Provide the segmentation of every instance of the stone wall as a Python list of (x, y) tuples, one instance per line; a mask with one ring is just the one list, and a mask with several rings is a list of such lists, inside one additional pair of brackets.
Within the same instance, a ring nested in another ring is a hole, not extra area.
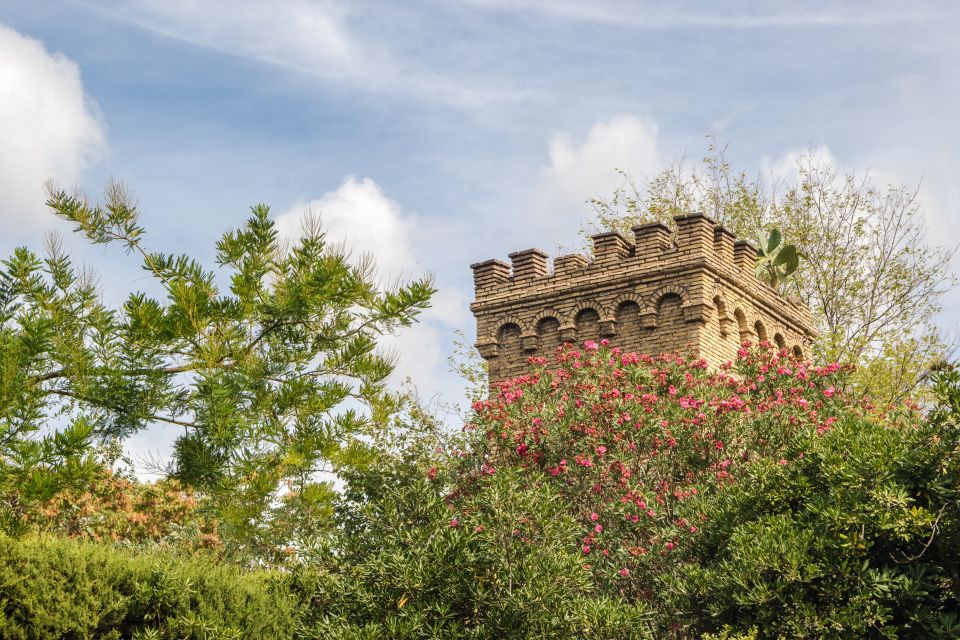
[(523, 374), (530, 368), (527, 359), (534, 355), (550, 355), (564, 342), (606, 339), (625, 350), (640, 353), (693, 352), (715, 366), (734, 358), (741, 342), (765, 340), (804, 354), (814, 334), (808, 309), (797, 301), (784, 298), (754, 275), (755, 248), (702, 215), (676, 217), (677, 233), (658, 223), (635, 226), (631, 241), (614, 232), (593, 235), (594, 259), (578, 254), (558, 256), (550, 267), (548, 254), (535, 248), (510, 254), (511, 265), (496, 259), (474, 264), (475, 301), (470, 306), (477, 320), (477, 348), (490, 365), (491, 382)]

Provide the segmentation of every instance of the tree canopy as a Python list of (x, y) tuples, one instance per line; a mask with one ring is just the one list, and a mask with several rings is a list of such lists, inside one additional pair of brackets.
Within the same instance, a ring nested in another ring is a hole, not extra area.
[(320, 524), (328, 514), (333, 493), (318, 474), (350, 461), (357, 451), (356, 438), (372, 425), (385, 422), (398, 408), (399, 398), (385, 384), (393, 369), (393, 357), (377, 349), (379, 337), (411, 323), (428, 304), (434, 289), (430, 277), (386, 288), (378, 282), (371, 256), (352, 256), (341, 246), (328, 242), (317, 220), (306, 220), (301, 237), (284, 244), (264, 204), (255, 206), (243, 227), (225, 233), (216, 245), (216, 268), (209, 268), (190, 256), (150, 249), (133, 200), (121, 185), (111, 184), (101, 203), (51, 187), (47, 205), (91, 243), (115, 246), (135, 256), (162, 296), (134, 292), (116, 309), (103, 302), (92, 272), (77, 269), (55, 239), (47, 243), (45, 256), (19, 247), (0, 270), (0, 438), (5, 465), (2, 489), (7, 518), (15, 520), (32, 500), (47, 497), (92, 469), (87, 445), (94, 439), (123, 438), (154, 424), (178, 430), (170, 476), (213, 497), (227, 537), (270, 548), (280, 543), (264, 531), (270, 512), (282, 507), (285, 517)]

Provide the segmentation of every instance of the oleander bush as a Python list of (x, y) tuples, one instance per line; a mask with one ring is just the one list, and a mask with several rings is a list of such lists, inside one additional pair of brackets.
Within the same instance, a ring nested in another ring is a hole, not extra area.
[(583, 349), (563, 349), (554, 362), (536, 358), (534, 373), (499, 385), (495, 398), (477, 403), (470, 447), (460, 453), (448, 503), (457, 528), (509, 540), (516, 549), (541, 546), (540, 531), (556, 522), (558, 513), (532, 507), (498, 526), (488, 522), (491, 497), (502, 493), (505, 481), (527, 496), (547, 495), (561, 504), (560, 515), (577, 523), (576, 541), (566, 543), (580, 554), (580, 569), (596, 593), (651, 610), (657, 637), (699, 637), (704, 633), (756, 633), (758, 638), (953, 637), (960, 635), (960, 536), (957, 375), (942, 374), (936, 388), (941, 404), (926, 417), (916, 405), (878, 406), (847, 400), (842, 391), (849, 368), (837, 365), (813, 366), (767, 346), (741, 350), (737, 362), (719, 371), (709, 371), (704, 361), (668, 356), (649, 358), (587, 341)]
[(287, 576), (269, 571), (250, 571), (199, 557), (190, 559), (175, 556), (168, 550), (134, 551), (107, 544), (43, 536), (15, 539), (0, 535), (0, 637), (15, 640), (84, 639), (241, 639), (276, 639), (292, 637), (297, 606), (291, 596)]

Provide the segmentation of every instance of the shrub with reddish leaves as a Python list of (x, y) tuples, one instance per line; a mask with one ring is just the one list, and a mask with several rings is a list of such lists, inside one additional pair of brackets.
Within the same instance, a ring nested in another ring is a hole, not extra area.
[(100, 468), (95, 474), (92, 480), (82, 491), (74, 490), (63, 491), (37, 506), (29, 521), (43, 531), (71, 538), (139, 544), (158, 544), (162, 546), (176, 546), (192, 552), (202, 550), (220, 552), (223, 546), (215, 520), (205, 516), (193, 491), (180, 485), (176, 480), (162, 480), (154, 483), (138, 481), (118, 475), (108, 468)]

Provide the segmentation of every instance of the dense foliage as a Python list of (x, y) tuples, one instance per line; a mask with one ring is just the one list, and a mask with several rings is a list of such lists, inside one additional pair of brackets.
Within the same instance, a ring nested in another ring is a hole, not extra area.
[[(433, 448), (439, 444), (456, 450), (458, 440), (437, 432), (427, 416), (414, 416), (405, 429), (393, 429), (389, 438), (375, 444), (372, 464), (346, 473), (344, 495), (340, 507), (338, 536), (329, 547), (307, 556), (306, 568), (298, 573), (302, 597), (314, 603), (311, 617), (303, 623), (312, 638), (360, 639), (391, 638), (647, 638), (647, 607), (626, 602), (599, 589), (582, 570), (577, 544), (577, 524), (559, 495), (545, 487), (527, 489), (516, 475), (500, 474), (474, 504), (477, 513), (469, 525), (457, 521), (445, 490), (452, 473), (451, 458)], [(536, 544), (517, 544), (511, 532), (517, 522), (535, 516), (539, 525), (527, 534)]]
[(231, 553), (260, 558), (327, 525), (334, 491), (317, 475), (351, 459), (354, 439), (372, 425), (383, 423), (397, 408), (396, 396), (385, 387), (394, 362), (376, 348), (379, 336), (411, 323), (428, 304), (433, 290), (429, 279), (381, 288), (369, 255), (351, 259), (345, 247), (328, 244), (318, 225), (308, 220), (300, 237), (284, 246), (265, 206), (256, 206), (243, 228), (225, 233), (216, 246), (216, 271), (188, 256), (155, 252), (147, 247), (137, 208), (123, 188), (112, 184), (101, 205), (52, 188), (48, 205), (92, 243), (118, 245), (139, 258), (154, 295), (133, 291), (119, 309), (106, 305), (90, 272), (76, 269), (56, 241), (49, 243), (45, 257), (21, 247), (0, 267), (0, 516), (7, 531), (20, 531), (31, 508), (67, 489), (84, 486), (98, 471), (90, 446), (97, 439), (124, 438), (150, 425), (163, 424), (178, 432), (170, 475), (185, 485), (202, 491), (219, 521), (221, 534)]
[[(344, 248), (329, 246), (317, 225), (307, 224), (303, 237), (284, 248), (264, 207), (217, 245), (220, 270), (211, 271), (188, 257), (148, 252), (135, 209), (122, 189), (111, 187), (102, 206), (54, 189), (49, 204), (93, 243), (118, 243), (139, 256), (158, 296), (135, 292), (119, 310), (104, 304), (91, 277), (76, 270), (54, 242), (43, 259), (22, 248), (0, 268), (0, 532), (0, 636), (14, 638), (280, 638), (315, 639), (541, 638), (757, 640), (779, 638), (960, 638), (960, 373), (948, 367), (925, 373), (933, 383), (925, 406), (894, 400), (871, 405), (863, 380), (878, 375), (881, 387), (903, 391), (896, 368), (867, 358), (865, 369), (800, 361), (767, 345), (743, 346), (736, 361), (714, 370), (698, 359), (624, 353), (604, 342), (562, 347), (552, 359), (532, 358), (530, 374), (487, 389), (482, 368), (465, 363), (474, 408), (463, 431), (452, 433), (414, 398), (386, 389), (393, 362), (376, 350), (379, 336), (414, 321), (433, 291), (429, 279), (382, 290), (368, 258), (350, 261)], [(125, 436), (156, 423), (181, 431), (171, 467), (155, 482), (141, 482), (117, 463)], [(720, 210), (750, 219), (760, 202), (741, 178), (739, 200), (708, 187)], [(924, 318), (938, 292), (913, 290)], [(778, 263), (780, 242), (767, 244), (770, 267), (796, 262), (789, 255)], [(914, 370), (929, 363), (898, 342)], [(938, 272), (928, 264), (912, 275), (923, 278)], [(336, 492), (323, 471), (334, 472), (341, 485)], [(889, 334), (884, 323), (865, 344)], [(663, 212), (671, 201), (651, 200)]]
[(556, 361), (537, 360), (535, 373), (499, 385), (493, 397), (475, 404), (476, 416), (462, 436), (446, 437), (429, 427), (380, 451), (374, 463), (347, 476), (337, 545), (310, 558), (318, 579), (313, 594), (329, 637), (632, 637), (853, 638), (953, 638), (960, 624), (960, 429), (960, 378), (943, 372), (937, 386), (940, 406), (926, 417), (916, 405), (878, 406), (843, 396), (847, 366), (813, 366), (770, 348), (744, 349), (729, 371), (710, 371), (702, 361), (628, 354), (590, 342), (584, 348), (563, 350)]
[(68, 541), (49, 537), (13, 539), (0, 535), (0, 637), (15, 640), (88, 639), (183, 640), (267, 640), (291, 638), (298, 605), (290, 594), (288, 576), (266, 571), (245, 571), (235, 567), (218, 565), (203, 558), (186, 559), (162, 552), (132, 552), (97, 543)]
[[(335, 523), (328, 536), (297, 547), (283, 576), (205, 565), (202, 573), (223, 586), (173, 582), (193, 595), (151, 623), (167, 637), (180, 637), (208, 591), (228, 601), (251, 580), (268, 580), (284, 624), (296, 638), (752, 638), (954, 638), (960, 631), (960, 373), (943, 371), (936, 385), (938, 404), (923, 412), (915, 405), (877, 406), (843, 397), (843, 379), (850, 371), (837, 365), (816, 367), (769, 348), (743, 350), (731, 370), (711, 371), (700, 361), (629, 354), (589, 342), (583, 349), (566, 348), (554, 361), (536, 361), (534, 373), (500, 385), (490, 400), (477, 401), (475, 417), (463, 433), (449, 434), (415, 406), (364, 443), (363, 463), (345, 468)], [(4, 547), (10, 575), (50, 575), (27, 589), (17, 580), (4, 580), (9, 618), (29, 631), (19, 637), (58, 637), (54, 631), (33, 631), (19, 606), (53, 611), (63, 598), (97, 612), (109, 602), (138, 603), (130, 587), (173, 556), (107, 557), (106, 547), (30, 540)], [(122, 581), (117, 564), (155, 567)], [(100, 617), (51, 617), (60, 624), (94, 624)], [(78, 551), (100, 559), (76, 563), (68, 557)]]

